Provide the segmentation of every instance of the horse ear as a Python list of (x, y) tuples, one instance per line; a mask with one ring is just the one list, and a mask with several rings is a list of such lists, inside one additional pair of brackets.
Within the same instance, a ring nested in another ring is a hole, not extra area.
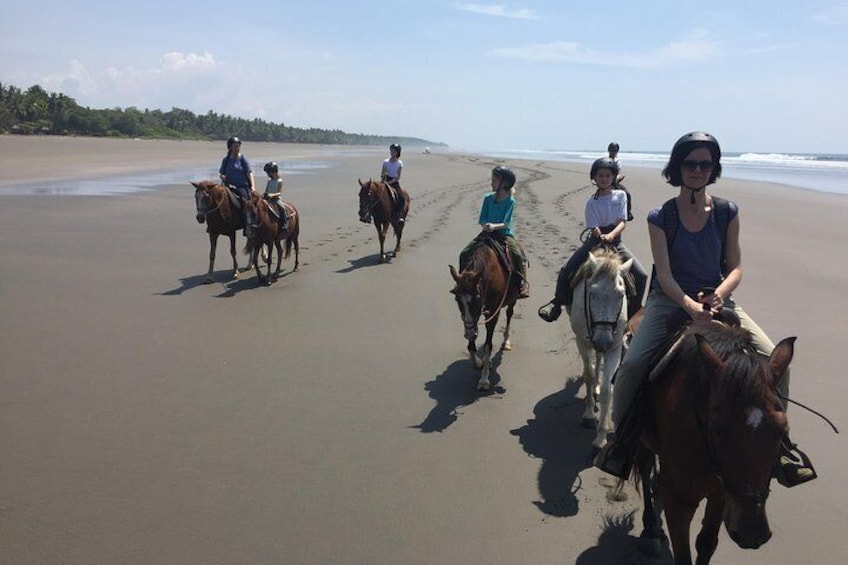
[(794, 355), (794, 344), (797, 338), (793, 336), (783, 339), (774, 349), (769, 359), (769, 366), (775, 378), (782, 376), (787, 369)]
[(632, 257), (626, 261), (621, 265), (620, 272), (621, 275), (627, 274), (630, 270), (633, 264), (634, 260)]
[(190, 184), (196, 188), (199, 188), (199, 183), (192, 181), (190, 181)]
[(364, 187), (365, 185), (362, 180), (358, 178), (359, 179), (357, 179), (360, 186), (360, 187)]
[[(453, 265), (449, 265), (449, 270), (452, 277), (455, 282), (459, 282), (459, 276), (454, 266)], [(456, 291), (455, 290), (455, 289), (451, 291), (452, 292)]]
[(696, 340), (698, 351), (701, 359), (709, 369), (711, 374), (720, 373), (723, 369), (725, 364), (715, 352), (705, 337), (696, 333), (694, 336)]

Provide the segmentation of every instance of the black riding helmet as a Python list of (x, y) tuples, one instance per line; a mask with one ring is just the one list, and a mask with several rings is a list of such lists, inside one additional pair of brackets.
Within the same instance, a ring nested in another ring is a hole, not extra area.
[(707, 147), (711, 153), (713, 164), (712, 172), (707, 184), (712, 184), (720, 176), (722, 168), (720, 161), (721, 157), (721, 150), (717, 139), (709, 133), (697, 131), (688, 133), (678, 139), (674, 145), (668, 163), (662, 173), (670, 185), (678, 187), (682, 186), (681, 165), (686, 156), (698, 147)]
[(277, 173), (279, 169), (278, 166), (279, 165), (275, 162), (267, 162), (264, 166), (264, 172), (267, 173)]
[(516, 184), (516, 177), (514, 173), (510, 168), (503, 166), (496, 166), (492, 171), (492, 173), (501, 179), (501, 184), (499, 188), (509, 190)]
[(227, 148), (229, 149), (235, 144), (241, 144), (241, 142), (239, 138), (235, 136), (231, 136), (227, 141)]
[(613, 179), (618, 174), (619, 170), (618, 164), (612, 159), (608, 157), (604, 157), (595, 160), (592, 165), (590, 171), (590, 180), (594, 180), (599, 169), (610, 169), (613, 174)]
[(611, 142), (608, 146), (608, 152), (613, 152), (617, 153), (618, 152), (620, 148), (619, 144), (615, 142)]
[(401, 151), (402, 149), (400, 144), (395, 143), (390, 145), (390, 151), (396, 151), (399, 158), (401, 155)]

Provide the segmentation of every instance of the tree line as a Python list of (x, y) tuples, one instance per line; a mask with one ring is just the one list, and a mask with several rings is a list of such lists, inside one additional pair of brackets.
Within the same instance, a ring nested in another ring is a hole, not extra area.
[(340, 130), (328, 130), (317, 128), (301, 128), (267, 122), (259, 119), (250, 120), (210, 111), (200, 116), (188, 110), (175, 107), (168, 111), (129, 108), (95, 109), (80, 106), (73, 98), (60, 93), (49, 93), (37, 84), (25, 90), (0, 83), (0, 133), (67, 135), (105, 137), (220, 140), (236, 134), (244, 140), (253, 141), (358, 145), (381, 145), (395, 142), (412, 145), (444, 145), (440, 143), (412, 137), (392, 137), (376, 135), (346, 133)]

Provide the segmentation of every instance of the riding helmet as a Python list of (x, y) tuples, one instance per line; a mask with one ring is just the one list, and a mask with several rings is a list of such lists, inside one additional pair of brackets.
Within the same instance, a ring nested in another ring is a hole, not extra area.
[(492, 173), (500, 178), (502, 182), (500, 188), (505, 190), (511, 189), (515, 185), (516, 181), (516, 177), (514, 173), (510, 168), (503, 166), (497, 166), (493, 169)]
[(279, 170), (278, 165), (277, 163), (272, 161), (273, 162), (267, 162), (264, 166), (264, 172), (269, 173), (277, 173)]
[(682, 185), (682, 178), (680, 170), (680, 166), (685, 157), (695, 149), (702, 146), (708, 148), (712, 156), (713, 168), (707, 184), (712, 184), (720, 176), (722, 171), (720, 146), (716, 138), (711, 134), (700, 131), (686, 133), (675, 142), (667, 165), (664, 169), (662, 174), (672, 186), (678, 187)]
[(396, 151), (399, 158), (401, 155), (401, 145), (396, 143), (394, 143), (390, 145), (390, 151)]
[(231, 136), (227, 141), (227, 148), (229, 149), (235, 144), (241, 144), (241, 142), (239, 138), (235, 136)]
[(613, 179), (619, 173), (619, 167), (615, 160), (608, 157), (604, 157), (595, 160), (592, 165), (590, 171), (590, 180), (594, 180), (599, 169), (610, 169), (613, 174)]
[(618, 152), (620, 148), (618, 143), (614, 142), (610, 142), (608, 146), (608, 152), (613, 152), (617, 153)]

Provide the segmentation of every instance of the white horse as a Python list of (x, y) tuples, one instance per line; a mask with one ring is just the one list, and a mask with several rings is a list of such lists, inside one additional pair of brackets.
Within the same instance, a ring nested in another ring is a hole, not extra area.
[(611, 428), (612, 377), (621, 360), (624, 335), (627, 323), (627, 302), (625, 278), (633, 262), (632, 258), (623, 263), (616, 251), (599, 248), (591, 253), (574, 278), (575, 282), (570, 320), (584, 368), (582, 377), (586, 385), (585, 409), (582, 421), (583, 427), (598, 428), (593, 448), (599, 451), (606, 443), (607, 435)]

